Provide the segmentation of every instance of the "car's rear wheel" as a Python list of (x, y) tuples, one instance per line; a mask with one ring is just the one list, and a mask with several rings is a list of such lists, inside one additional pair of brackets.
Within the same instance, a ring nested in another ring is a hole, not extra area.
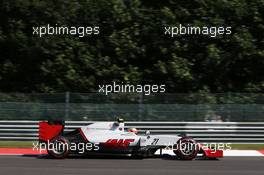
[(187, 137), (183, 137), (174, 145), (173, 152), (180, 158), (178, 159), (185, 160), (192, 160), (196, 157), (199, 150), (198, 146), (196, 142), (196, 141), (191, 138)]
[(70, 147), (68, 139), (66, 139), (66, 138), (62, 136), (59, 136), (57, 137), (52, 140), (51, 141), (49, 145), (47, 150), (48, 154), (54, 158), (61, 159), (66, 158), (68, 156), (69, 152), (69, 145)]

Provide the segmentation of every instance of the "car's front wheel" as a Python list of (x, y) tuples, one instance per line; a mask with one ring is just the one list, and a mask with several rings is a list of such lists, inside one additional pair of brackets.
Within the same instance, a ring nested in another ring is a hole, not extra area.
[(47, 151), (49, 155), (53, 157), (53, 158), (62, 159), (67, 157), (69, 153), (69, 145), (70, 147), (68, 139), (62, 136), (59, 136), (51, 140), (48, 146), (48, 147)]
[(178, 159), (185, 160), (192, 160), (196, 157), (199, 150), (198, 146), (196, 142), (196, 141), (191, 138), (187, 137), (183, 137), (174, 145), (173, 152), (180, 158)]

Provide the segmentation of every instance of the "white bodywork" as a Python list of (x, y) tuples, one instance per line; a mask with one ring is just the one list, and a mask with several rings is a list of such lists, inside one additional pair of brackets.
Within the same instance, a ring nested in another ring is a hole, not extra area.
[(167, 135), (138, 135), (132, 132), (129, 132), (125, 131), (124, 127), (124, 123), (112, 122), (100, 122), (92, 124), (82, 127), (81, 129), (88, 141), (92, 143), (105, 143), (110, 139), (125, 140), (130, 139), (134, 141), (129, 143), (129, 146), (138, 146), (142, 147), (147, 146), (172, 146), (177, 143), (177, 142), (181, 137), (177, 136)]

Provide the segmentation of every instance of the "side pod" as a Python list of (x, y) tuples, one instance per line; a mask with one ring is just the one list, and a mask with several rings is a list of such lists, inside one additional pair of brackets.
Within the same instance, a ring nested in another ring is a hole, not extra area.
[(61, 134), (62, 134), (64, 127), (64, 122), (62, 121), (42, 121), (40, 122), (39, 123), (39, 141), (42, 142), (47, 142), (52, 139)]

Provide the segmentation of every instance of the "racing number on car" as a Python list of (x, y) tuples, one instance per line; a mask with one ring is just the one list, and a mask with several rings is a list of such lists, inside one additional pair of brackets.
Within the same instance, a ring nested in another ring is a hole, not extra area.
[(155, 138), (154, 140), (153, 138), (153, 143), (152, 141), (151, 145), (156, 145), (159, 140), (160, 139)]

